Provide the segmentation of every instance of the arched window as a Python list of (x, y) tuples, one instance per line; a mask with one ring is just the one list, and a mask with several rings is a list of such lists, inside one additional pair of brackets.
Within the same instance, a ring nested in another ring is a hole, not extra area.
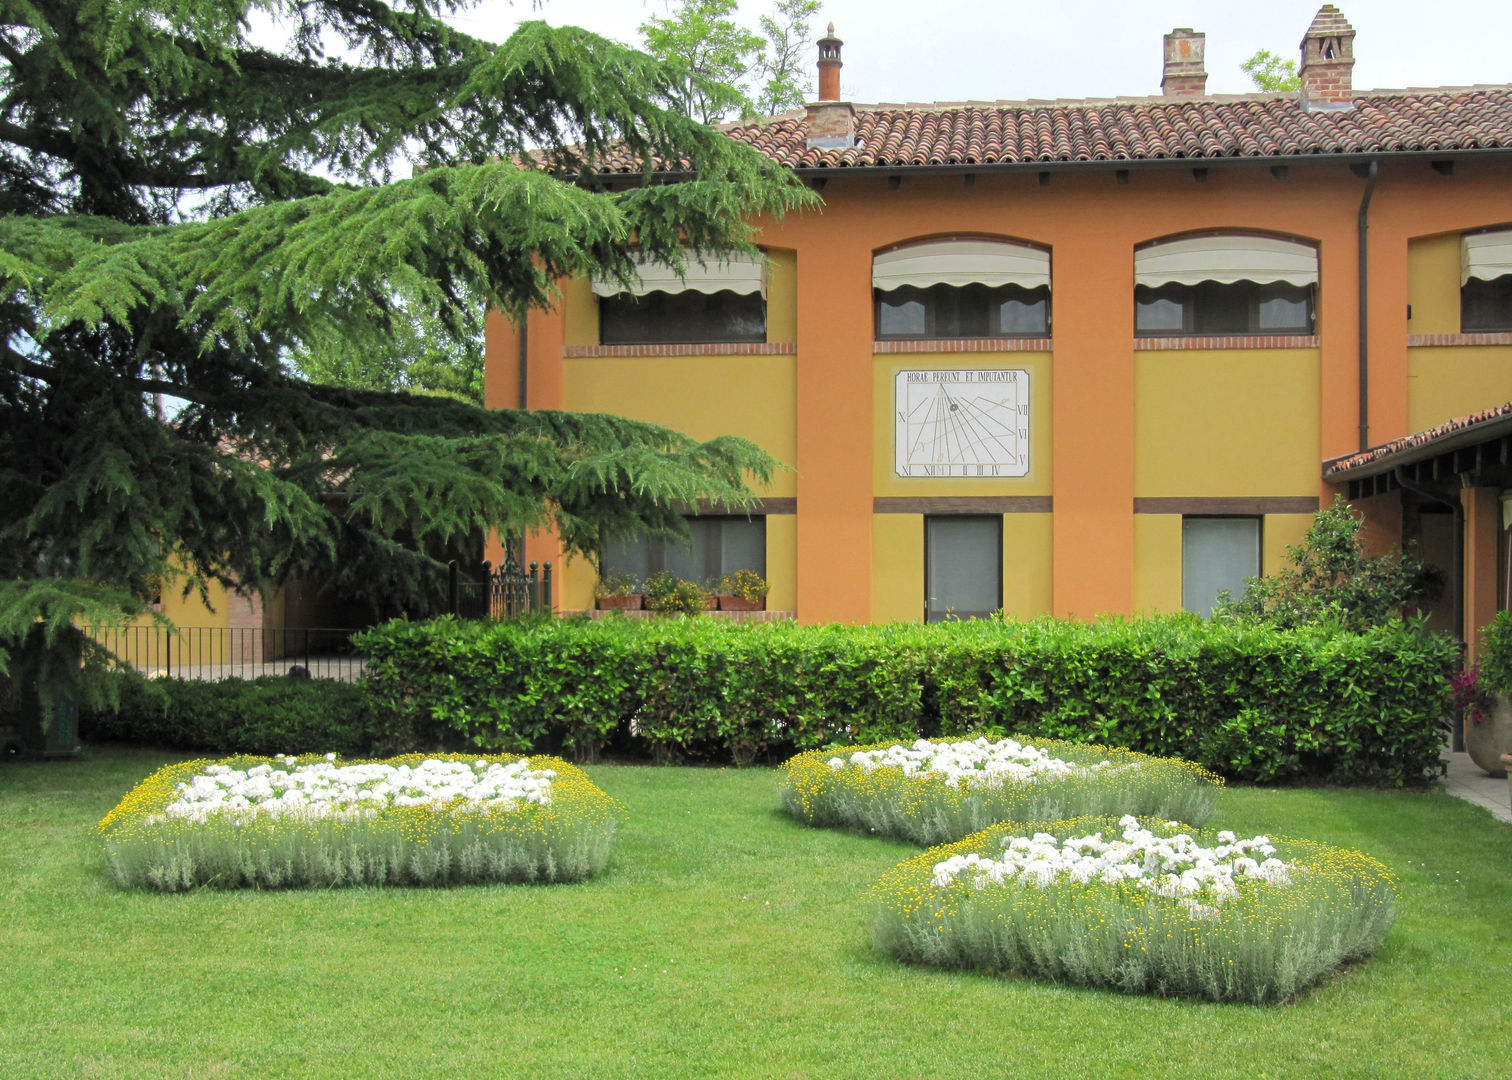
[(1307, 243), (1273, 237), (1245, 234), (1216, 234), (1150, 243), (1135, 250), (1136, 336), (1313, 334), (1314, 330), (1318, 261), (1317, 248)]
[(1462, 281), (1461, 296), (1462, 332), (1512, 331), (1512, 229), (1504, 229), (1467, 234), (1462, 238)]
[(638, 265), (639, 283), (632, 290), (625, 290), (616, 282), (594, 280), (592, 288), (600, 298), (600, 343), (607, 345), (660, 344), (759, 343), (766, 341), (766, 258), (733, 252), (717, 260), (710, 256), (701, 264), (691, 257), (683, 276), (664, 263), (646, 262)]
[(982, 238), (951, 238), (896, 247), (876, 255), (873, 266), (875, 337), (880, 340), (956, 338), (1043, 337), (1049, 334), (1050, 262), (1049, 251), (1027, 245)]

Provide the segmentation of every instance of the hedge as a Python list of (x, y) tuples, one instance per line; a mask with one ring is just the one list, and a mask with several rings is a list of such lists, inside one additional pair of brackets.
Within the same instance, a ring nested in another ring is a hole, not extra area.
[(338, 753), (347, 756), (367, 756), (411, 749), (408, 745), (396, 745), (363, 690), (356, 685), (326, 680), (265, 677), (252, 680), (230, 679), (214, 682), (165, 678), (146, 679), (131, 673), (119, 675), (118, 706), (80, 712), (80, 736), (86, 741), (122, 741), (175, 749), (261, 754)]
[(1445, 734), (1447, 681), (1458, 660), (1453, 641), (1398, 622), (1353, 635), (1317, 628), (1287, 630), (1168, 616), (1084, 624), (1053, 620), (874, 626), (735, 624), (703, 619), (535, 619), (503, 623), (438, 621), (386, 623), (358, 639), (369, 655), (367, 692), (394, 744), (510, 752), (560, 751), (591, 761), (606, 747), (669, 759), (749, 761), (839, 743), (868, 743), (942, 736), (1021, 734), (1127, 747), (1140, 753), (1187, 758), (1230, 778), (1265, 782), (1307, 780), (1401, 784), (1420, 781), (1438, 762)]

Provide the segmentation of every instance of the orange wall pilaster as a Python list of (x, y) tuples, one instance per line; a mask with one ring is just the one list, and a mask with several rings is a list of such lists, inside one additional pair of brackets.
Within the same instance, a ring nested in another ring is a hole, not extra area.
[(872, 400), (871, 395), (872, 333), (871, 249), (841, 232), (830, 245), (807, 245), (798, 252), (796, 423), (798, 521), (796, 543), (798, 617), (805, 623), (866, 622), (871, 618), (872, 531)]

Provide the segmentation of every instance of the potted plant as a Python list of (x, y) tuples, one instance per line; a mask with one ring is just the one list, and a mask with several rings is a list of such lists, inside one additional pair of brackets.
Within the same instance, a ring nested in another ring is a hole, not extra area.
[(682, 614), (693, 615), (704, 611), (707, 607), (705, 590), (695, 583), (679, 579), (667, 571), (660, 571), (647, 580), (645, 587), (645, 606), (649, 610), (664, 614)]
[(601, 610), (611, 609), (618, 610), (641, 610), (644, 592), (641, 583), (632, 575), (625, 571), (616, 571), (601, 576), (594, 586), (594, 595), (597, 608)]
[(722, 578), (716, 586), (720, 611), (747, 611), (764, 610), (766, 596), (769, 588), (766, 580), (753, 569), (740, 569)]
[(1507, 775), (1507, 768), (1501, 759), (1503, 755), (1512, 754), (1512, 687), (1512, 612), (1503, 611), (1483, 630), (1479, 654), (1477, 689), (1481, 694), (1464, 710), (1464, 733), (1466, 749), (1474, 763), (1490, 775), (1499, 777)]

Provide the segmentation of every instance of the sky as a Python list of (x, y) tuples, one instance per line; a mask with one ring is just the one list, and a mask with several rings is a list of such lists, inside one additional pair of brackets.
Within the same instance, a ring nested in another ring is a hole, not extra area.
[[(1207, 0), (1033, 0), (825, 0), (814, 27), (819, 35), (830, 20), (843, 41), (842, 98), (863, 103), (1144, 96), (1160, 93), (1163, 35), (1180, 26), (1206, 33), (1208, 93), (1245, 93), (1254, 89), (1238, 65), (1260, 48), (1296, 60), (1300, 40), (1321, 5), (1320, 0), (1264, 0), (1236, 3)], [(1337, 6), (1356, 30), (1353, 84), (1357, 90), (1512, 82), (1512, 3), (1507, 0), (1338, 0)], [(649, 16), (668, 12), (667, 0), (548, 0), (534, 9), (529, 0), (486, 0), (452, 19), (460, 30), (485, 40), (502, 41), (521, 18), (544, 18), (552, 24), (574, 24), (628, 43), (638, 43), (637, 26)], [(771, 1), (741, 0), (741, 21), (753, 28)]]

